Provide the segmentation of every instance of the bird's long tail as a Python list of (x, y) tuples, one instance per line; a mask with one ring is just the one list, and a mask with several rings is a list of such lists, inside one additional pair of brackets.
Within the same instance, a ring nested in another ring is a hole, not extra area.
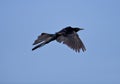
[(32, 51), (45, 45), (47, 43), (45, 42), (42, 43), (38, 45), (33, 48), (32, 47)]
[(46, 40), (40, 44), (39, 44), (33, 48), (32, 47), (32, 51), (45, 45), (46, 44), (47, 44), (52, 41), (56, 39), (56, 35), (52, 35), (54, 36), (47, 38), (47, 40)]

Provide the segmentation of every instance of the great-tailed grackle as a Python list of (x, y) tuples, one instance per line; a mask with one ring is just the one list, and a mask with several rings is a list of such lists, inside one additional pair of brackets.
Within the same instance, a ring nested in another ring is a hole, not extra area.
[[(55, 40), (60, 43), (62, 42), (62, 43), (67, 45), (67, 46), (71, 48), (77, 52), (80, 52), (80, 49), (82, 49), (83, 53), (86, 49), (83, 43), (79, 37), (77, 33), (79, 31), (84, 29), (80, 28), (76, 28), (78, 27), (73, 28), (70, 26), (69, 26), (65, 28), (58, 32), (57, 32), (54, 34), (43, 33), (39, 36), (38, 37), (34, 42), (33, 45), (36, 45), (33, 49), (31, 50), (34, 50), (45, 45), (45, 44), (49, 44), (48, 43)], [(37, 45), (35, 44), (39, 44)]]

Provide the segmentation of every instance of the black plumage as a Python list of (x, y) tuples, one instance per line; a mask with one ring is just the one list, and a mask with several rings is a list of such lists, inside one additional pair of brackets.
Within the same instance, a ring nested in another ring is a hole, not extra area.
[[(71, 48), (77, 52), (80, 52), (80, 49), (82, 49), (83, 53), (86, 49), (83, 43), (79, 37), (77, 33), (79, 31), (84, 29), (80, 28), (73, 28), (70, 26), (69, 26), (65, 28), (58, 32), (57, 32), (54, 34), (43, 33), (39, 36), (38, 37), (34, 42), (33, 45), (36, 45), (33, 49), (31, 50), (34, 50), (45, 45), (45, 44), (49, 44), (48, 43), (55, 40), (60, 43), (62, 42), (62, 43), (67, 45), (67, 46)], [(37, 45), (35, 44), (39, 44)]]

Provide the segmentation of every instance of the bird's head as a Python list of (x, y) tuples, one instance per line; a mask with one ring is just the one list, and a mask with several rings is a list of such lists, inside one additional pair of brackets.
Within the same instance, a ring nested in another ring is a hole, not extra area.
[(81, 30), (85, 30), (82, 28), (76, 28), (78, 27), (74, 28), (74, 31), (77, 32)]

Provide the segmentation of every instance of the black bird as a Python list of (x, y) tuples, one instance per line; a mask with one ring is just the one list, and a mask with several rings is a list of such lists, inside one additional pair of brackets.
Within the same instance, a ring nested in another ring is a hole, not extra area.
[(70, 26), (69, 26), (65, 28), (58, 32), (57, 32), (54, 34), (43, 33), (40, 35), (38, 37), (34, 42), (33, 45), (39, 44), (32, 49), (33, 50), (34, 50), (45, 45), (45, 44), (49, 44), (48, 43), (55, 40), (60, 43), (62, 42), (62, 43), (67, 45), (67, 46), (71, 48), (77, 52), (80, 52), (80, 49), (82, 49), (83, 53), (86, 49), (83, 43), (79, 37), (77, 33), (79, 31), (84, 29), (80, 28), (76, 28), (78, 27), (73, 28)]

